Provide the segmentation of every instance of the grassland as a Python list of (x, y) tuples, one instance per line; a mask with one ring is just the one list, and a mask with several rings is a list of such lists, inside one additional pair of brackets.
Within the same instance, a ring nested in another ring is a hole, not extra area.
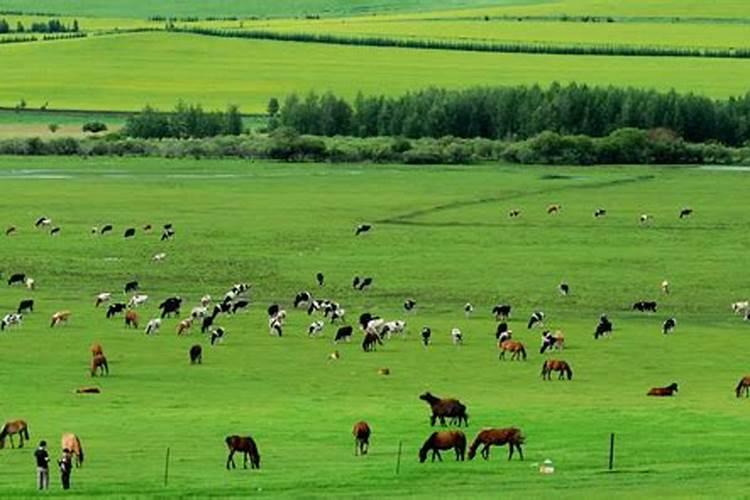
[[(235, 162), (2, 158), (0, 162), (2, 225), (17, 224), (20, 233), (2, 240), (2, 272), (25, 272), (37, 279), (36, 308), (21, 328), (0, 334), (1, 419), (21, 417), (29, 420), (33, 442), (46, 437), (56, 451), (59, 433), (72, 430), (82, 437), (87, 454), (85, 468), (74, 472), (74, 492), (88, 496), (189, 495), (291, 497), (421, 497), (448, 496), (461, 498), (530, 497), (741, 496), (746, 489), (744, 431), (748, 423), (747, 401), (735, 399), (732, 390), (739, 376), (747, 372), (746, 324), (729, 312), (728, 303), (748, 296), (747, 282), (737, 266), (746, 250), (748, 227), (740, 201), (747, 191), (748, 173), (675, 168), (564, 168), (348, 166), (254, 164)], [(237, 280), (253, 282), (251, 312), (220, 320), (229, 332), (225, 344), (212, 348), (195, 331), (190, 338), (175, 338), (173, 318), (156, 338), (125, 330), (120, 319), (109, 321), (93, 305), (93, 295), (104, 290), (116, 291), (131, 278), (138, 278), (151, 301), (139, 311), (144, 319), (154, 316), (159, 299), (179, 293), (192, 305), (206, 291), (216, 296)], [(527, 435), (526, 461), (505, 462), (503, 450), (496, 450), (492, 462), (417, 464), (416, 450), (429, 432), (427, 408), (416, 397), (426, 389), (465, 400), (471, 413), (469, 435), (486, 425), (519, 425)], [(307, 314), (290, 310), (293, 293), (305, 288), (342, 302), (352, 320), (364, 309), (392, 318), (405, 317), (400, 304), (409, 295), (418, 301), (417, 313), (408, 316), (407, 339), (394, 339), (373, 354), (362, 353), (357, 343), (339, 346), (341, 362), (327, 363), (333, 329), (329, 325), (321, 339), (306, 338)], [(573, 382), (539, 381), (538, 332), (526, 332), (525, 319), (537, 307), (548, 313), (548, 327), (564, 329), (569, 346), (560, 356), (573, 363)], [(497, 362), (490, 307), (500, 300), (514, 304), (512, 330), (531, 350), (528, 362)], [(264, 455), (261, 472), (225, 472), (223, 436), (234, 432), (254, 434)], [(30, 496), (33, 492), (33, 464), (28, 450), (1, 450), (3, 497)], [(72, 389), (93, 383), (86, 371), (89, 344), (101, 341), (111, 361), (111, 377), (93, 381), (104, 390), (100, 396), (76, 397)], [(178, 238), (166, 244), (147, 234), (126, 242), (118, 235), (125, 226), (174, 222)], [(364, 459), (353, 458), (350, 425), (363, 417), (374, 427), (372, 453)], [(281, 302), (291, 313), (283, 339), (268, 337), (264, 309), (271, 302)], [(608, 312), (617, 327), (612, 339), (593, 341), (591, 333), (600, 313)], [(681, 383), (678, 397), (666, 401), (645, 398), (646, 389), (674, 381)], [(32, 229), (32, 221), (44, 213), (64, 229), (57, 239)], [(627, 306), (641, 298), (657, 298), (661, 308), (657, 315), (635, 315)], [(618, 433), (617, 474), (605, 474), (608, 433)], [(10, 311), (29, 292), (0, 287), (0, 312)], [(65, 307), (75, 312), (70, 325), (51, 331), (47, 322), (51, 312)], [(354, 274), (375, 276), (375, 287), (362, 295), (348, 286)], [(196, 341), (205, 345), (204, 365), (190, 368), (186, 351)], [(90, 225), (114, 222), (118, 234), (98, 239), (89, 234)], [(660, 333), (660, 322), (669, 315), (678, 317), (678, 332), (667, 338)], [(534, 466), (548, 457), (558, 466), (555, 476), (541, 477)], [(364, 220), (376, 223), (374, 233), (354, 239), (352, 226)], [(422, 325), (432, 326), (435, 344), (425, 350), (417, 339)], [(451, 346), (447, 332), (457, 325), (467, 336), (464, 347)], [(169, 487), (162, 488), (165, 448), (172, 450)], [(562, 215), (549, 218), (543, 208), (550, 202), (563, 203)], [(639, 228), (636, 218), (642, 211), (655, 215), (652, 227)], [(325, 271), (328, 283), (320, 292), (312, 284), (315, 271)], [(688, 204), (697, 211), (693, 219), (680, 221), (676, 211)], [(405, 446), (400, 476), (394, 473), (398, 440)], [(562, 279), (570, 283), (573, 294), (562, 298), (555, 288)], [(600, 205), (611, 211), (607, 219), (593, 220), (591, 211)], [(523, 209), (523, 218), (512, 222), (504, 215), (512, 206)], [(475, 316), (466, 320), (461, 306), (468, 300), (476, 306)], [(674, 293), (660, 297), (660, 280), (670, 279)], [(150, 256), (165, 250), (167, 261), (154, 265)], [(392, 369), (390, 378), (376, 375), (380, 366)]]

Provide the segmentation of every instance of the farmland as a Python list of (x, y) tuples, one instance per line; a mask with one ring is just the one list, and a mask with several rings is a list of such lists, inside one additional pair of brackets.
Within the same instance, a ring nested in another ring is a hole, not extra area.
[[(149, 495), (159, 494), (299, 496), (302, 483), (308, 496), (430, 496), (433, 484), (458, 497), (492, 496), (498, 491), (515, 496), (691, 495), (699, 490), (732, 497), (748, 484), (741, 472), (744, 447), (737, 433), (747, 425), (747, 405), (733, 396), (734, 383), (747, 369), (743, 336), (748, 325), (729, 311), (728, 304), (747, 295), (746, 282), (735, 266), (747, 246), (743, 207), (723, 200), (740, 198), (747, 188), (747, 172), (655, 167), (571, 168), (344, 166), (285, 165), (223, 161), (0, 159), (3, 225), (16, 224), (20, 232), (3, 240), (2, 272), (26, 272), (38, 281), (33, 294), (5, 286), (0, 291), (3, 312), (30, 294), (38, 304), (21, 327), (2, 333), (2, 378), (9, 381), (1, 405), (3, 415), (28, 419), (33, 441), (46, 437), (56, 447), (58, 433), (69, 429), (81, 434), (89, 462), (73, 476), (75, 490), (86, 494)], [(252, 282), (251, 311), (220, 320), (229, 332), (225, 343), (212, 349), (196, 330), (189, 338), (176, 338), (172, 318), (154, 338), (123, 328), (122, 319), (108, 320), (92, 303), (96, 292), (115, 291), (136, 277), (151, 300), (138, 311), (144, 319), (155, 315), (158, 301), (178, 293), (191, 304), (207, 291), (216, 297), (235, 281)], [(490, 462), (418, 464), (415, 451), (429, 432), (427, 407), (415, 397), (426, 389), (467, 402), (471, 417), (468, 435), (487, 425), (519, 425), (527, 435), (526, 460), (507, 463), (498, 449)], [(333, 346), (330, 325), (321, 338), (307, 339), (308, 315), (291, 307), (293, 294), (304, 288), (342, 302), (352, 323), (362, 310), (408, 321), (408, 333), (367, 355), (356, 343)], [(547, 312), (549, 328), (564, 330), (569, 347), (559, 355), (573, 364), (573, 382), (541, 382), (538, 331), (526, 332), (525, 320), (535, 308)], [(511, 329), (530, 351), (528, 362), (497, 362), (491, 306), (502, 300), (514, 305)], [(258, 439), (264, 463), (260, 472), (225, 472), (223, 436), (232, 432), (251, 433)], [(3, 450), (1, 483), (6, 497), (31, 494), (34, 476), (28, 451)], [(350, 425), (363, 417), (374, 427), (372, 454), (362, 459), (353, 458)], [(121, 229), (146, 223), (175, 223), (177, 239), (162, 244), (155, 233), (123, 241)], [(92, 381), (87, 372), (88, 345), (101, 341), (110, 360), (111, 377)], [(276, 301), (291, 311), (283, 338), (268, 336), (264, 309)], [(594, 341), (590, 332), (603, 311), (616, 323), (613, 338)], [(644, 397), (649, 386), (680, 383), (678, 397), (662, 401)], [(617, 474), (605, 474), (608, 433), (618, 433)], [(64, 229), (57, 239), (33, 228), (32, 220), (44, 213)], [(631, 313), (629, 304), (644, 297), (659, 300), (659, 314)], [(50, 330), (48, 316), (59, 308), (75, 311), (70, 325)], [(354, 274), (374, 276), (374, 289), (361, 294), (348, 285)], [(196, 341), (205, 345), (204, 365), (190, 367), (186, 349)], [(558, 469), (553, 477), (540, 477), (534, 465), (550, 457)], [(90, 226), (113, 222), (116, 234), (100, 238), (89, 235)], [(100, 396), (80, 397), (71, 391), (93, 382), (104, 390)], [(355, 239), (352, 228), (362, 220), (375, 223), (374, 233)], [(678, 331), (663, 337), (660, 322), (671, 314), (678, 318)], [(456, 325), (465, 332), (465, 346), (451, 346), (448, 331)], [(433, 328), (433, 345), (425, 349), (417, 338), (423, 324)], [(170, 486), (163, 488), (164, 452), (171, 447)], [(687, 203), (697, 211), (693, 219), (679, 221), (676, 212)], [(417, 312), (405, 315), (400, 304), (408, 296), (418, 300)], [(563, 214), (548, 217), (543, 209), (550, 202), (562, 203)], [(651, 227), (640, 227), (636, 217), (644, 211), (655, 216)], [(316, 271), (326, 273), (327, 285), (319, 292), (312, 280)], [(571, 284), (572, 294), (563, 298), (555, 289), (562, 279)], [(609, 209), (609, 217), (594, 221), (590, 212), (599, 206)], [(403, 441), (401, 473), (395, 476), (397, 442)], [(462, 307), (469, 300), (477, 307), (473, 318), (465, 319)], [(660, 280), (670, 279), (674, 293), (660, 296)], [(507, 219), (508, 208), (522, 208), (521, 220)], [(389, 196), (362, 196), (361, 185)], [(325, 361), (335, 347), (342, 353), (340, 362)], [(150, 261), (158, 250), (168, 253), (163, 264)], [(381, 366), (392, 369), (389, 378), (376, 374)]]

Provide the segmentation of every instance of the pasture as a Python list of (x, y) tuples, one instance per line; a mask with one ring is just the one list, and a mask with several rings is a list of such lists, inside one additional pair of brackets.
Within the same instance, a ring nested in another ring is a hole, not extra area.
[[(750, 370), (746, 346), (750, 325), (730, 312), (729, 303), (749, 297), (744, 263), (749, 225), (744, 204), (750, 173), (674, 167), (521, 168), (498, 165), (462, 167), (410, 167), (395, 165), (328, 165), (124, 159), (1, 158), (0, 228), (17, 225), (17, 235), (0, 237), (0, 269), (4, 276), (23, 271), (37, 280), (34, 292), (0, 284), (0, 313), (12, 312), (24, 297), (37, 303), (22, 325), (0, 333), (0, 419), (24, 418), (29, 422), (32, 444), (25, 450), (0, 449), (0, 486), (4, 497), (30, 496), (34, 491), (33, 445), (45, 437), (55, 458), (61, 433), (77, 432), (87, 453), (84, 467), (73, 472), (74, 493), (90, 496), (193, 495), (291, 497), (435, 497), (533, 497), (738, 496), (749, 487), (745, 466), (749, 401), (735, 398), (734, 386)], [(123, 298), (122, 285), (135, 278), (150, 300), (138, 309), (142, 324), (157, 314), (156, 305), (171, 294), (184, 297), (183, 318), (205, 292), (219, 298), (233, 282), (251, 282), (251, 310), (218, 320), (228, 331), (225, 342), (212, 348), (197, 329), (183, 339), (175, 336), (176, 319), (166, 319), (159, 336), (125, 329), (121, 316), (108, 321), (93, 300), (103, 290)], [(484, 426), (519, 426), (526, 436), (525, 461), (506, 462), (507, 449), (493, 449), (491, 460), (458, 463), (446, 452), (443, 463), (417, 463), (417, 451), (430, 432), (428, 407), (416, 397), (426, 390), (465, 402), (469, 413), (468, 439)], [(292, 307), (293, 294), (304, 289), (342, 303), (350, 325), (363, 310), (407, 322), (407, 333), (370, 353), (361, 352), (359, 330), (350, 344), (331, 344), (335, 329), (327, 324), (320, 338), (307, 338), (310, 316)], [(491, 307), (502, 301), (513, 305), (510, 328), (530, 353), (528, 361), (498, 361)], [(225, 435), (252, 434), (263, 458), (261, 471), (225, 471)], [(562, 353), (539, 355), (540, 330), (526, 331), (526, 319), (537, 309), (545, 311), (547, 327), (564, 330), (567, 347)], [(548, 356), (569, 361), (574, 380), (542, 382), (538, 372)], [(364, 418), (373, 429), (369, 455), (354, 458), (351, 425)], [(177, 232), (174, 241), (159, 242), (158, 232), (123, 240), (123, 229), (173, 222)], [(92, 342), (102, 343), (110, 366), (110, 377), (91, 379), (87, 370)], [(269, 336), (265, 308), (276, 301), (290, 313), (282, 338)], [(616, 327), (612, 337), (595, 341), (592, 334), (601, 313), (607, 313)], [(609, 432), (617, 432), (616, 473), (605, 473)], [(63, 229), (57, 238), (33, 227), (33, 221), (44, 214)], [(648, 388), (680, 383), (675, 398), (646, 398)], [(74, 312), (69, 325), (50, 329), (49, 316), (64, 308)], [(660, 309), (654, 314), (632, 312), (629, 305), (638, 300), (657, 300)], [(353, 275), (374, 277), (373, 289), (356, 293), (350, 286)], [(204, 345), (203, 365), (189, 366), (187, 351), (195, 342)], [(660, 323), (670, 315), (679, 319), (675, 333), (662, 336)], [(549, 457), (556, 465), (555, 475), (540, 476), (537, 465)], [(165, 448), (171, 448), (169, 487), (162, 487)], [(425, 324), (433, 329), (433, 344), (424, 349), (418, 333)], [(74, 388), (93, 384), (102, 388), (100, 395), (75, 395)], [(113, 223), (113, 235), (91, 236), (90, 227)], [(456, 326), (464, 332), (465, 345), (452, 346), (449, 331)], [(375, 225), (371, 233), (354, 238), (354, 227), (364, 221)], [(416, 311), (406, 314), (401, 305), (407, 296), (417, 300)], [(395, 474), (398, 441), (404, 442), (400, 474)], [(563, 205), (560, 215), (545, 214), (550, 202)], [(696, 210), (690, 219), (676, 217), (685, 205)], [(667, 278), (673, 293), (664, 297), (658, 287)], [(556, 290), (562, 280), (572, 287), (566, 298)], [(642, 212), (654, 216), (647, 227), (637, 223)], [(326, 285), (319, 290), (313, 277), (325, 272)], [(463, 315), (466, 301), (476, 307), (471, 319)], [(597, 207), (609, 210), (602, 220), (591, 217)], [(157, 251), (168, 254), (163, 263), (151, 261)], [(517, 220), (506, 217), (514, 207), (523, 211)], [(338, 362), (326, 359), (335, 348), (342, 354)], [(53, 492), (60, 480), (53, 470)]]

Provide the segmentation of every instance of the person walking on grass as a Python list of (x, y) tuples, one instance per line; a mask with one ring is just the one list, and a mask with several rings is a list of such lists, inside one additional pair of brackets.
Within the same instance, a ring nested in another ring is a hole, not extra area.
[(64, 490), (68, 490), (70, 487), (70, 477), (72, 469), (72, 455), (70, 451), (66, 447), (63, 451), (62, 457), (58, 461), (59, 469), (60, 467), (62, 485)]
[(46, 441), (42, 440), (39, 444), (38, 448), (35, 450), (34, 455), (37, 467), (37, 486), (39, 490), (44, 490), (49, 488), (49, 456), (46, 447)]

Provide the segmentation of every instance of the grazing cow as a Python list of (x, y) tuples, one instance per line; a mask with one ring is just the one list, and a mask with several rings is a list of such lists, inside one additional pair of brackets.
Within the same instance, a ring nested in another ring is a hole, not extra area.
[(314, 321), (316, 322), (311, 323), (308, 328), (308, 336), (314, 336), (320, 333), (323, 329), (324, 325), (323, 321)]
[(513, 209), (509, 211), (508, 216), (511, 218), (516, 218), (520, 217), (521, 213), (522, 212), (518, 209)]
[(746, 313), (749, 309), (750, 311), (750, 301), (740, 301), (732, 304), (731, 307), (734, 313), (737, 314), (741, 314)]
[(242, 310), (245, 309), (250, 305), (250, 301), (246, 299), (241, 299), (236, 301), (232, 304), (231, 314), (235, 314), (238, 310)]
[(429, 345), (431, 338), (431, 329), (427, 326), (426, 326), (422, 328), (421, 333), (422, 342), (425, 347)]
[(631, 310), (636, 310), (642, 312), (657, 312), (657, 303), (654, 301), (639, 301), (634, 303)]
[(63, 311), (59, 311), (54, 313), (51, 318), (50, 327), (53, 327), (67, 323), (72, 313), (69, 311), (65, 310)]
[(176, 296), (165, 299), (158, 307), (161, 311), (161, 317), (162, 319), (171, 315), (179, 315), (182, 302), (182, 298), (180, 296)]
[(613, 330), (613, 325), (606, 315), (602, 314), (599, 319), (599, 322), (597, 326), (594, 334), (594, 338), (597, 339), (601, 336), (609, 335)]
[(408, 312), (413, 310), (414, 309), (416, 305), (416, 301), (412, 299), (406, 299), (404, 302), (403, 306), (406, 312), (407, 311)]
[(531, 329), (532, 327), (539, 326), (543, 326), (544, 322), (545, 314), (541, 311), (534, 311), (530, 317), (527, 325), (527, 329)]
[(134, 228), (127, 228), (124, 232), (123, 237), (127, 239), (130, 238), (134, 237), (136, 233), (136, 229)]
[(380, 338), (376, 333), (366, 332), (362, 343), (362, 347), (364, 352), (370, 352), (376, 350), (376, 344), (384, 345), (383, 344)]
[(364, 277), (359, 284), (357, 288), (359, 291), (363, 291), (371, 286), (373, 282), (373, 278), (369, 277)]
[(162, 235), (160, 239), (162, 241), (168, 241), (172, 239), (175, 235), (175, 231), (171, 227), (169, 228), (165, 228), (162, 233)]
[(107, 309), (106, 318), (109, 319), (122, 312), (126, 310), (127, 306), (125, 303), (115, 303), (109, 305)]
[(688, 217), (692, 215), (693, 211), (691, 208), (684, 208), (680, 211), (679, 218), (682, 219)]
[(160, 330), (161, 324), (161, 318), (155, 318), (150, 320), (149, 320), (144, 331), (145, 334), (148, 335), (156, 334)]
[(381, 338), (389, 338), (394, 334), (403, 334), (406, 324), (406, 322), (402, 320), (396, 320), (394, 321), (390, 321), (383, 324), (380, 333)]
[(382, 335), (384, 328), (385, 323), (386, 325), (386, 320), (379, 318), (375, 318), (368, 322), (365, 328), (365, 332), (375, 334), (381, 337), (381, 340), (384, 336)]
[(162, 252), (155, 254), (152, 258), (153, 261), (156, 262), (162, 262), (166, 257), (166, 253)]
[(305, 304), (312, 302), (312, 297), (310, 293), (306, 291), (302, 291), (297, 293), (294, 300), (294, 308), (298, 308), (300, 305)]
[(101, 393), (101, 389), (97, 387), (80, 387), (82, 388), (77, 388), (75, 392), (77, 394), (99, 394)]
[(462, 421), (468, 428), (468, 417), (466, 406), (456, 399), (442, 399), (435, 396), (428, 391), (419, 396), (419, 399), (424, 401), (430, 405), (432, 413), (430, 420), (431, 426), (434, 426), (439, 418), (441, 426), (446, 424), (445, 418), (450, 418), (452, 424), (455, 420), (460, 428)]
[(15, 326), (20, 326), (23, 318), (22, 314), (18, 313), (11, 313), (5, 315), (0, 321), (0, 331), (4, 331), (7, 327), (8, 328)]
[(600, 208), (596, 210), (593, 215), (596, 218), (600, 218), (606, 216), (607, 212), (605, 209)]
[(269, 335), (276, 335), (279, 337), (283, 336), (283, 321), (285, 317), (285, 313), (284, 315), (277, 315), (269, 317)]
[(662, 328), (663, 335), (664, 334), (668, 334), (672, 332), (676, 327), (677, 322), (675, 317), (671, 317), (664, 321)]
[(456, 454), (456, 461), (463, 461), (465, 456), (466, 446), (466, 438), (463, 432), (459, 431), (438, 431), (431, 434), (420, 449), (419, 454), (419, 460), (421, 464), (426, 461), (428, 452), (432, 451), (432, 462), (437, 457), (439, 461), (442, 461), (439, 451), (454, 449)]
[(9, 286), (16, 284), (21, 284), (25, 283), (26, 279), (26, 275), (22, 273), (15, 273), (10, 276), (7, 282)]
[[(330, 317), (331, 323), (333, 323), (337, 320), (344, 320), (345, 313), (345, 309), (338, 307), (338, 304), (335, 304), (336, 307), (330, 311)], [(326, 311), (325, 315), (327, 316), (328, 314)]]
[(33, 312), (34, 306), (34, 300), (32, 299), (25, 299), (20, 302), (18, 307), (17, 309), (17, 313), (32, 312)]
[(568, 284), (564, 282), (563, 282), (559, 284), (558, 289), (561, 295), (566, 296), (570, 293), (570, 288)]
[(562, 208), (560, 204), (552, 204), (547, 207), (547, 213), (550, 214), (558, 214), (561, 210)]
[(47, 217), (43, 216), (39, 218), (38, 218), (36, 222), (35, 221), (35, 226), (37, 229), (41, 228), (45, 228), (51, 225), (52, 224), (52, 220)]
[(510, 316), (512, 307), (508, 304), (499, 304), (494, 306), (491, 312), (495, 317), (497, 321), (503, 321), (507, 320)]
[(195, 344), (190, 348), (189, 353), (190, 364), (202, 364), (202, 348), (199, 344)]
[(204, 317), (201, 324), (201, 333), (206, 333), (208, 330), (213, 324), (216, 314), (213, 315)]
[(639, 218), (641, 225), (644, 225), (648, 223), (653, 219), (651, 215), (647, 214), (642, 214)]
[(113, 230), (113, 226), (110, 224), (105, 224), (100, 230), (100, 234), (103, 235)]
[(208, 315), (208, 311), (207, 307), (203, 306), (195, 306), (191, 311), (190, 317), (193, 319), (200, 319), (207, 316)]
[(53, 227), (50, 231), (50, 236), (57, 236), (61, 231), (61, 229), (58, 225), (58, 227)]
[(500, 336), (504, 333), (509, 331), (509, 328), (507, 323), (503, 321), (497, 325), (496, 332), (496, 339), (500, 340)]
[(338, 343), (340, 340), (344, 340), (348, 342), (350, 341), (353, 333), (353, 327), (348, 325), (340, 327), (337, 331), (334, 339), (334, 343)]
[(132, 296), (130, 300), (128, 301), (127, 305), (129, 308), (133, 308), (137, 307), (146, 303), (148, 299), (148, 295), (142, 294), (137, 294)]
[(173, 229), (173, 224), (171, 223), (167, 223), (163, 225), (163, 229), (167, 230), (169, 229)]
[(244, 461), (243, 468), (247, 469), (248, 456), (251, 464), (251, 469), (260, 469), (260, 456), (256, 442), (249, 436), (243, 437), (236, 435), (226, 437), (225, 441), (230, 451), (226, 465), (227, 470), (230, 470), (230, 464), (232, 468), (237, 468), (232, 456), (237, 452), (242, 452)]
[(223, 342), (226, 332), (223, 327), (218, 327), (211, 331), (210, 345), (213, 346), (218, 342)]
[(14, 226), (10, 226), (6, 229), (5, 234), (6, 236), (10, 236), (16, 233), (16, 227)]
[(355, 236), (357, 236), (361, 234), (369, 232), (372, 228), (372, 224), (361, 224), (359, 225), (358, 225), (355, 231)]
[(138, 281), (130, 281), (125, 284), (124, 289), (124, 293), (126, 294), (137, 291), (139, 289), (139, 285)]
[(670, 292), (670, 284), (667, 280), (663, 280), (661, 284), (661, 289), (663, 294), (668, 295)]
[(361, 279), (359, 276), (355, 276), (352, 281), (352, 288), (357, 289), (361, 281)]
[(323, 287), (324, 285), (324, 279), (325, 281), (324, 275), (322, 272), (318, 272), (316, 275), (316, 280), (319, 287)]
[(674, 393), (678, 392), (678, 383), (673, 383), (666, 387), (657, 387), (653, 388), (648, 391), (647, 396), (666, 397), (673, 396)]
[(194, 319), (195, 318), (192, 317), (181, 320), (179, 323), (176, 330), (178, 336), (188, 333), (193, 323)]
[(453, 328), (451, 331), (451, 336), (453, 344), (456, 345), (463, 344), (463, 335), (460, 329), (458, 328)]
[(33, 290), (35, 289), (35, 281), (33, 278), (29, 277), (28, 277), (24, 280), (24, 284), (28, 290)]
[(464, 306), (464, 309), (465, 317), (468, 318), (470, 317), (474, 309), (473, 305), (471, 303), (467, 302)]
[(354, 450), (355, 456), (360, 455), (366, 455), (369, 447), (369, 439), (372, 431), (366, 421), (360, 421), (354, 425), (352, 433), (355, 439), (355, 446)]
[(107, 292), (103, 292), (99, 294), (96, 297), (95, 307), (99, 307), (102, 304), (107, 302), (111, 300), (111, 293)]
[(125, 315), (125, 326), (131, 328), (138, 329), (139, 325), (139, 317), (136, 311), (132, 310), (128, 310)]

